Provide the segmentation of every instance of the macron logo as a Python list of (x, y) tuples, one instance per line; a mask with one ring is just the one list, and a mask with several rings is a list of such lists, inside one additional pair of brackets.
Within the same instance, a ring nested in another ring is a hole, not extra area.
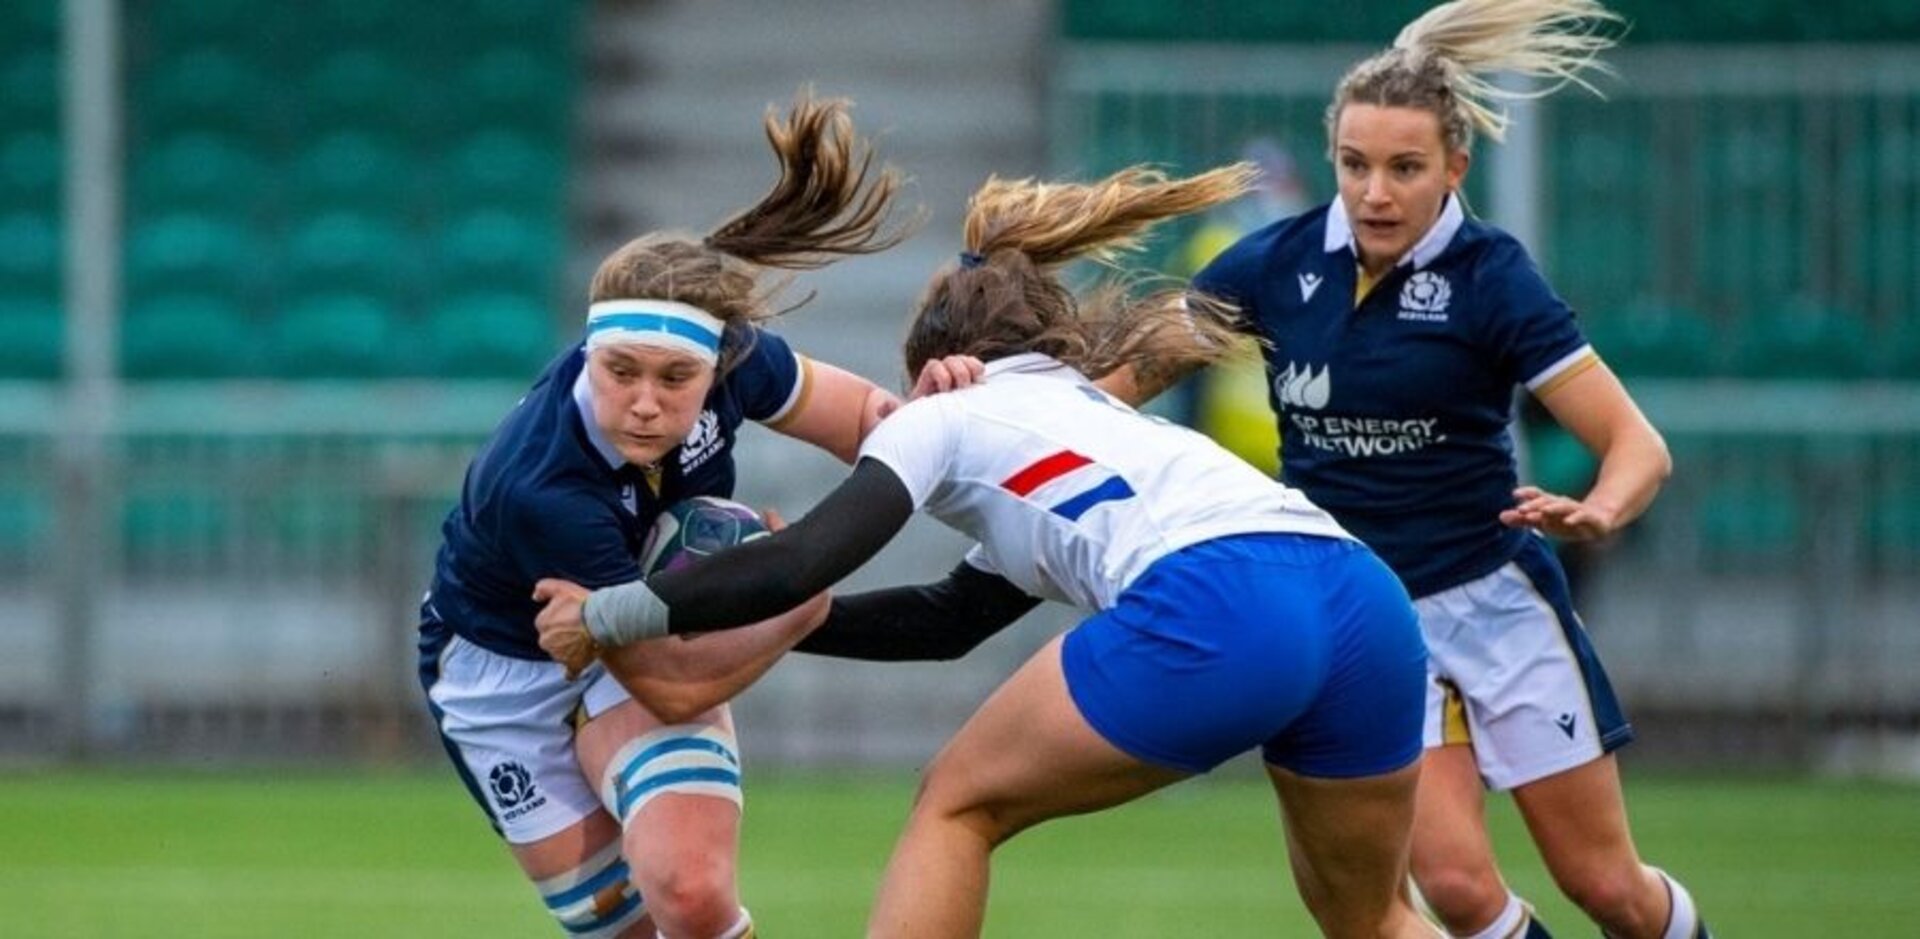
[(1309, 273), (1301, 273), (1297, 275), (1303, 302), (1310, 301), (1323, 280), (1321, 275)]

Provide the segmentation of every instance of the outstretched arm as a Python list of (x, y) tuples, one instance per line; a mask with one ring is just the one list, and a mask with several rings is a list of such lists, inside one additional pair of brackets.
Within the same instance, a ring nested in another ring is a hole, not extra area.
[(827, 656), (874, 661), (956, 660), (1030, 611), (1040, 602), (999, 575), (987, 573), (963, 561), (945, 579), (932, 584), (884, 589), (836, 597), (825, 622), (795, 647), (798, 651)]
[(911, 495), (892, 468), (867, 458), (809, 514), (791, 527), (651, 579), (595, 591), (582, 603), (552, 603), (537, 619), (543, 649), (574, 670), (585, 665), (596, 651), (660, 636), (736, 628), (762, 620), (799, 605), (864, 564), (902, 528), (914, 510)]

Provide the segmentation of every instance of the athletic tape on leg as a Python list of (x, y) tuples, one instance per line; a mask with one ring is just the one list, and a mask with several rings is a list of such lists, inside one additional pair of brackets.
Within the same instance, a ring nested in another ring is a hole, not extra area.
[(725, 798), (739, 805), (743, 804), (739, 756), (733, 734), (710, 724), (670, 725), (644, 735), (623, 746), (610, 761), (601, 791), (602, 802), (623, 825), (630, 823), (633, 814), (653, 798), (664, 793), (698, 794)]
[(641, 919), (646, 912), (641, 898), (631, 882), (628, 866), (621, 855), (620, 844), (617, 839), (574, 870), (535, 883), (549, 911), (568, 934), (585, 939), (612, 939)]

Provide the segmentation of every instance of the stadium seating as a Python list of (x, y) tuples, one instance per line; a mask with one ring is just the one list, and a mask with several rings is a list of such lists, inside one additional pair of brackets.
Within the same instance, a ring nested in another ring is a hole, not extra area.
[(329, 212), (302, 223), (289, 234), (286, 264), (278, 287), (295, 296), (344, 291), (384, 297), (399, 303), (419, 288), (424, 269), (419, 245), (396, 224), (376, 216), (347, 212)]
[(1699, 313), (1683, 308), (1642, 303), (1618, 311), (1583, 314), (1579, 323), (1599, 354), (1615, 372), (1625, 375), (1673, 378), (1701, 377), (1722, 371), (1723, 354), (1710, 321)]
[(60, 309), (52, 299), (38, 296), (0, 296), (0, 380), (19, 379), (55, 379), (62, 373), (63, 337), (64, 332)]
[(294, 215), (309, 216), (336, 211), (417, 215), (422, 208), (417, 165), (394, 140), (356, 131), (340, 131), (321, 138), (296, 157), (291, 168), (289, 208)]
[(48, 214), (29, 212), (16, 212), (0, 217), (0, 245), (6, 245), (6, 250), (0, 252), (0, 293), (15, 295), (24, 294), (50, 297), (57, 294), (63, 253), (60, 230), (54, 217)]
[(558, 351), (559, 343), (549, 315), (539, 304), (518, 295), (502, 293), (475, 293), (453, 298), (430, 312), (419, 347), (431, 374), (459, 377), (481, 377), (506, 374), (532, 375)]
[(401, 359), (413, 346), (401, 342), (403, 330), (391, 307), (372, 296), (341, 292), (298, 299), (274, 318), (270, 335), (270, 373), (278, 379), (382, 377), (400, 370)]
[(504, 211), (485, 210), (465, 215), (447, 226), (436, 248), (438, 281), (444, 294), (484, 289), (549, 291), (552, 287), (552, 276), (562, 258), (565, 246), (556, 231)]
[(271, 195), (277, 190), (264, 162), (246, 147), (242, 138), (208, 133), (185, 133), (158, 141), (146, 158), (133, 162), (130, 199), (133, 214), (151, 219), (181, 213), (197, 213), (254, 220), (272, 208)]
[(1742, 320), (1731, 347), (1737, 372), (1757, 378), (1816, 379), (1859, 379), (1873, 372), (1872, 350), (1862, 316), (1815, 305), (1799, 303), (1768, 310)]
[(561, 155), (552, 144), (541, 144), (534, 138), (492, 126), (461, 141), (448, 151), (440, 172), (439, 197), (448, 208), (467, 207), (504, 209), (531, 215), (553, 216), (564, 206), (565, 168)]
[(127, 379), (198, 379), (242, 376), (256, 373), (259, 362), (258, 326), (249, 323), (232, 302), (217, 295), (158, 295), (132, 306), (121, 325), (121, 367)]
[(50, 215), (58, 209), (58, 197), (63, 169), (63, 157), (57, 137), (51, 132), (23, 128), (0, 135), (4, 142), (0, 144), (0, 215), (22, 210)]
[(242, 223), (222, 216), (180, 212), (157, 217), (133, 226), (128, 244), (125, 271), (131, 302), (155, 294), (182, 292), (222, 295), (238, 299), (269, 272), (270, 261)]

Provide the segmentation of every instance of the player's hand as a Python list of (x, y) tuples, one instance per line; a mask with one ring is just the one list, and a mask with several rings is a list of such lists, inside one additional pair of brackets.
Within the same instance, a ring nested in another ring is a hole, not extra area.
[(535, 624), (539, 634), (539, 644), (553, 659), (565, 667), (568, 680), (574, 679), (595, 660), (599, 652), (598, 644), (586, 628), (583, 618), (584, 603), (590, 591), (570, 581), (550, 578), (537, 581), (532, 598), (546, 605), (536, 618)]
[(1514, 490), (1515, 507), (1500, 512), (1500, 520), (1510, 527), (1532, 527), (1554, 538), (1570, 541), (1590, 541), (1608, 537), (1615, 528), (1614, 514), (1610, 511), (1570, 497), (1549, 493), (1534, 486), (1522, 486)]
[(984, 377), (985, 364), (976, 357), (964, 355), (950, 355), (942, 358), (932, 359), (924, 364), (909, 395), (909, 401), (929, 395), (961, 389), (982, 381)]

